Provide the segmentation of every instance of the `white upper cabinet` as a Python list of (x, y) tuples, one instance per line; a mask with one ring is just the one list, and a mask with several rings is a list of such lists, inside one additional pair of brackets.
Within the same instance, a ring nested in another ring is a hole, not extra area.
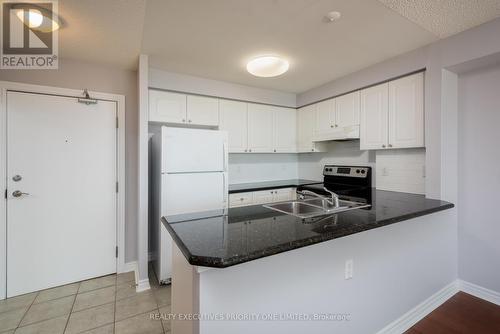
[(149, 90), (149, 121), (156, 122), (175, 123), (182, 124), (186, 122), (187, 98), (186, 94), (175, 93), (155, 90)]
[(316, 110), (317, 104), (313, 104), (305, 107), (299, 108), (297, 111), (297, 150), (299, 153), (312, 152), (324, 152), (324, 145), (314, 142), (313, 138), (315, 130), (316, 114)]
[(248, 151), (248, 134), (247, 103), (238, 101), (224, 100), (220, 99), (220, 129), (228, 132), (228, 144), (230, 153), (239, 153)]
[(335, 127), (336, 123), (335, 110), (335, 103), (334, 99), (328, 99), (330, 100), (323, 101), (316, 104), (316, 115), (315, 124), (314, 137), (321, 138), (330, 134), (334, 132)]
[(424, 147), (424, 119), (423, 72), (412, 75), (369, 88), (361, 91), (360, 143), (360, 149), (384, 149), (399, 148)]
[(297, 113), (296, 109), (280, 107), (274, 107), (274, 139), (273, 152), (292, 153), (297, 152)]
[(315, 126), (316, 112), (316, 105), (312, 105), (304, 107), (297, 109), (297, 148), (299, 152), (314, 152), (314, 143), (312, 140)]
[(219, 103), (218, 98), (191, 95), (154, 90), (149, 90), (149, 121), (176, 124), (207, 126), (215, 127), (219, 125)]
[(316, 119), (315, 124), (314, 139), (318, 141), (334, 140), (337, 139), (359, 138), (359, 129), (360, 97), (359, 92), (354, 92), (335, 98), (317, 103)]
[(388, 143), (388, 83), (382, 84), (368, 88), (361, 91), (360, 133), (360, 148), (363, 150), (387, 148)]
[(219, 100), (218, 98), (199, 96), (192, 95), (188, 95), (187, 98), (187, 117), (186, 117), (188, 124), (192, 124), (208, 126), (219, 126)]
[(292, 153), (297, 152), (297, 120), (296, 109), (225, 100), (221, 99), (219, 102), (220, 118), (220, 124), (219, 129), (227, 131), (229, 140), (229, 152), (232, 153)]
[(417, 147), (424, 147), (424, 118), (423, 95), (423, 72), (413, 75), (389, 82), (389, 126), (388, 147), (400, 148)]
[(272, 106), (250, 103), (248, 105), (248, 146), (249, 152), (257, 153), (273, 152), (273, 142), (274, 138), (273, 134), (274, 130), (274, 110)]
[(335, 99), (335, 111), (336, 121), (335, 123), (336, 127), (344, 128), (346, 127), (359, 126), (360, 122), (360, 91), (355, 92), (340, 96)]

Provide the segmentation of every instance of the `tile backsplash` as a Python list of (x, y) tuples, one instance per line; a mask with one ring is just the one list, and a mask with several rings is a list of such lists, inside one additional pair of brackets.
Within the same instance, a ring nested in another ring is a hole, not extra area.
[(384, 150), (377, 151), (376, 156), (376, 184), (378, 189), (385, 190), (405, 192), (420, 194), (425, 194), (425, 148), (419, 148), (417, 149), (406, 149)]

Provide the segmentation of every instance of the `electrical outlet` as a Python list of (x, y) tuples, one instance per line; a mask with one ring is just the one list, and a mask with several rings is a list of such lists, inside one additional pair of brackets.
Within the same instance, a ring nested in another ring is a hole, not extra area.
[(388, 176), (388, 169), (385, 167), (383, 167), (382, 172), (382, 176)]
[(354, 278), (353, 277), (353, 260), (351, 259), (347, 260), (346, 259), (345, 266), (345, 278), (346, 280)]

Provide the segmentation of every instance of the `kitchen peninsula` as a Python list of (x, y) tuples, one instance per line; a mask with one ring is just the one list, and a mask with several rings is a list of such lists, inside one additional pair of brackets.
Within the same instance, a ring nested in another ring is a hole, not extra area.
[[(367, 324), (354, 319), (371, 319), (359, 309), (354, 315), (351, 303), (363, 293), (382, 296), (397, 284), (408, 284), (411, 273), (424, 267), (419, 263), (420, 255), (426, 253), (426, 243), (440, 242), (432, 238), (432, 231), (441, 229), (440, 220), (448, 212), (438, 212), (454, 207), (451, 203), (426, 198), (421, 195), (384, 191), (372, 189), (372, 207), (305, 219), (278, 212), (260, 205), (236, 208), (227, 210), (163, 217), (162, 221), (174, 240), (172, 310), (174, 314), (194, 313), (205, 317), (198, 321), (172, 321), (173, 333), (255, 333), (256, 327), (268, 331), (271, 326), (274, 333), (298, 333), (307, 330), (316, 333), (329, 333), (343, 327), (346, 332), (361, 333)], [(277, 317), (296, 315), (309, 319), (300, 321), (255, 321), (264, 314), (273, 314)], [(245, 320), (225, 322), (207, 319), (217, 314), (232, 314)], [(321, 315), (349, 314), (349, 320), (312, 320)], [(393, 266), (402, 266), (409, 269), (391, 276)], [(367, 314), (376, 305), (365, 305)], [(386, 319), (372, 319), (383, 324)], [(253, 327), (244, 325), (253, 320)], [(351, 267), (349, 274), (346, 267), (349, 262)]]

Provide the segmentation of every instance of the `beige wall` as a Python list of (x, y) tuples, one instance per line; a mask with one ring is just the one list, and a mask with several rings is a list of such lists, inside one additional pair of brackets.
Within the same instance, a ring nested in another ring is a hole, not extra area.
[(126, 99), (126, 184), (126, 202), (125, 241), (126, 248), (125, 253), (125, 262), (134, 261), (137, 257), (136, 251), (137, 211), (137, 147), (138, 125), (137, 90), (137, 75), (136, 71), (125, 70), (101, 65), (61, 59), (58, 70), (0, 70), (0, 80), (26, 83), (75, 89), (87, 89), (95, 91), (125, 95)]

